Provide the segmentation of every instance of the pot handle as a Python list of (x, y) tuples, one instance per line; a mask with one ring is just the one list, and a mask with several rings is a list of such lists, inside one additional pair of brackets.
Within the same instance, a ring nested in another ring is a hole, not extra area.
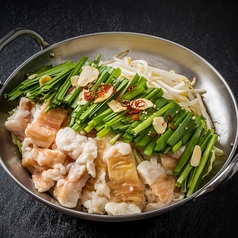
[(231, 163), (218, 174), (209, 184), (202, 189), (201, 190), (201, 191), (196, 194), (195, 198), (199, 197), (203, 195), (205, 195), (210, 192), (215, 190), (217, 187), (226, 182), (237, 172), (238, 168), (238, 154), (236, 154), (236, 156), (232, 159)]
[(7, 45), (18, 37), (22, 35), (26, 35), (31, 37), (35, 40), (36, 40), (39, 45), (40, 45), (41, 49), (43, 49), (50, 45), (49, 44), (39, 33), (34, 30), (31, 29), (17, 28), (10, 32), (1, 39), (0, 40), (0, 53)]
[[(41, 50), (49, 46), (49, 44), (39, 33), (34, 30), (31, 29), (17, 28), (10, 32), (1, 39), (0, 40), (0, 52), (10, 43), (18, 37), (22, 35), (26, 35), (32, 37), (39, 45), (41, 49)], [(0, 78), (0, 89), (3, 85), (3, 81), (2, 83)]]

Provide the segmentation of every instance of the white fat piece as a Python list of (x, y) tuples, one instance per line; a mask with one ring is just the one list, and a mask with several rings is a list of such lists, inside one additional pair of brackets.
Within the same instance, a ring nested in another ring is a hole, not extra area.
[(133, 214), (137, 214), (142, 212), (140, 208), (134, 204), (130, 203), (130, 204), (124, 202), (120, 203), (114, 202), (108, 202), (105, 206), (105, 208), (106, 212), (110, 215), (120, 215)]
[(84, 165), (85, 165), (87, 169), (89, 174), (95, 177), (96, 172), (95, 171), (95, 167), (94, 160), (97, 156), (97, 146), (96, 141), (92, 138), (88, 138), (85, 136), (76, 132), (71, 128), (67, 127), (64, 128), (59, 130), (56, 136), (56, 144), (60, 150), (61, 149), (64, 152), (68, 154), (71, 158), (75, 160), (77, 164)]
[(144, 184), (152, 185), (157, 178), (162, 174), (165, 172), (165, 171), (161, 165), (160, 163), (155, 164), (154, 161), (142, 161), (137, 167), (138, 172), (141, 179)]
[(107, 152), (104, 154), (104, 158), (109, 158), (114, 156), (116, 150), (117, 150), (123, 155), (127, 155), (131, 153), (131, 148), (130, 144), (122, 142), (117, 142), (113, 147), (109, 148)]

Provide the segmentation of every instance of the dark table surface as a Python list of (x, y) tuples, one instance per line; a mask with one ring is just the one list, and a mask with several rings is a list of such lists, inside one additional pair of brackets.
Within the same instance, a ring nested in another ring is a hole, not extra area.
[[(73, 0), (47, 1), (22, 1), (13, 0), (9, 1), (1, 1), (0, 14), (0, 39), (11, 30), (19, 27), (36, 29), (51, 44), (73, 37), (89, 33), (115, 31), (123, 31), (144, 33), (165, 38), (187, 47), (201, 56), (215, 67), (228, 82), (236, 98), (238, 89), (237, 81), (238, 71), (238, 45), (237, 8), (229, 1), (192, 0), (188, 1), (168, 0), (164, 1), (156, 0), (141, 1), (117, 0), (77, 1)], [(109, 237), (238, 237), (238, 174), (236, 174), (228, 181), (216, 190), (205, 196), (160, 216), (138, 221), (122, 223), (104, 223), (84, 220), (60, 213), (36, 200), (18, 186), (0, 166), (0, 237), (8, 238), (18, 237)], [(19, 37), (0, 53), (0, 76), (3, 81), (9, 76), (12, 71), (29, 57), (39, 51), (39, 46), (30, 37)]]

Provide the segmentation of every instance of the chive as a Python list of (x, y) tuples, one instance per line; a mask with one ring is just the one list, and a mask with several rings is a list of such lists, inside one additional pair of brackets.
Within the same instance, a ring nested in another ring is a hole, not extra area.
[(70, 104), (71, 108), (75, 109), (78, 105), (79, 98), (80, 94), (80, 91), (77, 96), (74, 98), (72, 103)]
[[(192, 182), (197, 169), (197, 167), (193, 167), (195, 168), (192, 168), (189, 174), (189, 176), (187, 176), (181, 186), (186, 186), (186, 194), (187, 192), (191, 186), (191, 184)], [(191, 166), (189, 162), (188, 165), (189, 166)], [(184, 184), (185, 182), (186, 180), (186, 185)]]
[(151, 141), (149, 141), (151, 142), (147, 144), (145, 148), (144, 153), (149, 156), (154, 152), (154, 147), (156, 146), (156, 142), (153, 140)]
[(99, 131), (102, 130), (105, 126), (105, 124), (98, 124), (100, 125), (96, 125), (94, 128), (97, 130), (95, 131)]
[(92, 102), (88, 101), (83, 105), (78, 105), (78, 106), (75, 110), (75, 112), (73, 110), (73, 115), (75, 113), (75, 115), (78, 119), (84, 111), (88, 109), (87, 108), (91, 105), (89, 104)]
[(71, 104), (74, 100), (79, 94), (80, 90), (80, 88), (81, 87), (77, 86), (69, 93), (71, 94), (66, 95), (66, 96), (63, 101), (68, 104)]
[(140, 77), (138, 73), (136, 73), (128, 86), (129, 87), (135, 86), (138, 81)]
[(101, 58), (101, 54), (97, 54), (99, 55), (94, 59), (93, 63), (97, 65), (99, 65)]
[(155, 113), (152, 115), (148, 117), (148, 118), (135, 128), (133, 129), (132, 130), (134, 134), (135, 135), (139, 134), (141, 131), (150, 126), (152, 122), (154, 117), (156, 117), (160, 116), (168, 110), (168, 109), (176, 102), (172, 101), (170, 102)]
[(120, 132), (124, 132), (128, 129), (129, 125), (130, 124), (123, 124), (122, 126), (118, 128)]
[[(79, 73), (86, 61), (87, 61), (88, 57), (83, 56), (77, 63), (72, 71), (68, 77), (62, 85), (60, 89), (58, 95), (57, 93), (56, 98), (58, 101), (62, 101), (64, 96), (65, 96), (71, 85), (71, 77), (76, 75), (79, 74)], [(64, 101), (67, 102), (67, 100)]]
[(183, 144), (182, 140), (178, 141), (172, 148), (172, 153), (176, 153), (183, 145)]
[[(152, 115), (157, 112), (157, 109), (153, 108), (149, 108), (139, 114), (140, 118), (140, 120), (139, 121), (135, 121), (132, 123), (124, 134), (123, 136), (124, 140), (124, 142), (126, 142), (128, 143), (132, 141), (134, 137), (133, 131), (132, 130), (141, 124), (141, 122)], [(155, 103), (156, 108), (160, 108), (164, 106), (168, 103), (168, 99), (167, 101), (166, 99), (161, 97), (162, 98), (157, 99)]]
[[(189, 161), (188, 161), (185, 168), (184, 168), (179, 177), (177, 181), (176, 182), (176, 186), (182, 186), (184, 187), (183, 183), (186, 181), (188, 181), (187, 184), (187, 189), (185, 190), (189, 190), (190, 186), (192, 182), (197, 169), (198, 168), (194, 167), (191, 166)], [(212, 135), (212, 130), (209, 130), (205, 132), (199, 137), (198, 142), (197, 144), (201, 146), (201, 149), (203, 153), (205, 149), (204, 144), (207, 145), (207, 142), (211, 139)], [(196, 185), (195, 189), (197, 189), (202, 178), (203, 177), (200, 177)]]
[(168, 139), (170, 138), (175, 131), (175, 130), (185, 118), (187, 115), (189, 113), (184, 110), (181, 110), (179, 114), (177, 119), (173, 124), (173, 126), (166, 130), (157, 141), (157, 146), (156, 144), (155, 150), (158, 151), (163, 152), (167, 144)]
[(138, 164), (139, 164), (144, 160), (140, 153), (135, 149), (133, 149), (133, 153), (136, 160)]
[(77, 132), (79, 132), (83, 130), (86, 125), (85, 123), (78, 123), (76, 122), (72, 128), (74, 130)]
[[(140, 112), (139, 116), (141, 120), (132, 122), (126, 131), (123, 136), (124, 140), (124, 142), (126, 142), (128, 143), (132, 141), (134, 137), (133, 131), (132, 130), (141, 124), (141, 122), (145, 120), (152, 115), (157, 112), (157, 109), (156, 109), (152, 107), (150, 108), (149, 108), (144, 111)], [(166, 105), (168, 102), (169, 101), (164, 98), (160, 97), (160, 98), (156, 100), (154, 104), (156, 108), (160, 108)], [(135, 139), (137, 137), (136, 135)]]
[(144, 131), (142, 132), (146, 131), (145, 135), (143, 132), (143, 134), (144, 136), (139, 140), (137, 140), (136, 146), (140, 147), (141, 148), (145, 147), (151, 140), (153, 136), (153, 135), (157, 134), (153, 126), (152, 124), (151, 126), (144, 130)]
[(117, 140), (121, 137), (123, 133), (119, 133), (115, 135), (109, 142), (109, 143), (113, 145), (114, 144), (115, 144)]
[(146, 78), (142, 76), (142, 78), (141, 76), (136, 84), (137, 87), (140, 87), (147, 88), (147, 84), (145, 83), (147, 83), (147, 79)]
[(145, 88), (143, 87), (136, 87), (130, 92), (128, 92), (123, 95), (122, 100), (122, 101), (125, 100), (131, 100), (135, 98), (145, 91)]
[(185, 165), (189, 159), (192, 154), (194, 147), (196, 146), (199, 139), (204, 129), (205, 123), (202, 119), (201, 122), (199, 126), (198, 126), (191, 139), (186, 146), (186, 147), (180, 158), (178, 163), (175, 168), (173, 172), (174, 175), (177, 175)]
[(30, 96), (36, 97), (42, 94), (42, 93), (46, 93), (47, 92), (51, 89), (58, 83), (66, 77), (67, 77), (71, 70), (72, 70), (73, 66), (70, 66), (64, 70), (56, 76), (49, 81), (44, 84), (43, 85), (38, 87), (37, 90), (31, 93), (30, 92)]
[(111, 132), (110, 128), (105, 127), (97, 133), (97, 135), (100, 139), (104, 137), (109, 133)]
[(209, 129), (206, 133), (207, 134), (203, 137), (205, 137), (202, 142), (200, 141), (201, 146), (201, 150), (204, 151), (206, 147), (208, 142), (210, 139), (211, 135), (215, 134), (214, 133), (214, 130), (213, 129)]
[(181, 124), (170, 137), (167, 142), (170, 146), (173, 146), (182, 138), (188, 127), (190, 122), (191, 122), (193, 115), (193, 114), (189, 112), (188, 114)]
[(202, 155), (201, 161), (200, 162), (197, 168), (196, 173), (195, 173), (189, 189), (187, 193), (187, 196), (189, 196), (193, 193), (194, 193), (196, 189), (199, 189), (195, 186), (197, 186), (197, 182), (199, 182), (201, 178), (202, 174), (208, 160), (212, 150), (213, 149), (218, 137), (218, 135), (216, 134), (212, 134), (212, 135)]
[(79, 118), (80, 120), (85, 121), (88, 117), (88, 116), (91, 112), (92, 111), (99, 105), (95, 103), (92, 104), (88, 107), (90, 108), (86, 108), (88, 109), (84, 112), (82, 114)]
[(163, 93), (163, 90), (160, 88), (149, 88), (146, 90), (150, 91), (148, 90), (152, 91), (148, 93), (149, 92), (146, 92), (144, 97), (143, 96), (141, 96), (146, 99), (150, 99), (154, 100), (158, 98), (162, 97)]
[[(91, 104), (89, 108), (80, 116), (80, 120), (85, 121), (95, 115), (100, 108), (104, 107), (105, 111), (108, 107), (107, 102), (110, 101), (116, 97), (118, 96), (116, 94), (112, 94), (109, 98), (100, 103), (95, 103)], [(114, 86), (115, 86), (117, 91), (119, 92), (125, 87), (128, 82), (128, 80), (119, 80), (115, 82)]]
[(108, 71), (107, 67), (106, 69), (104, 69), (102, 73), (100, 75), (96, 82), (91, 88), (90, 90), (92, 90), (96, 91), (99, 86), (109, 78), (110, 74)]
[(106, 125), (110, 126), (113, 125), (114, 122), (118, 120), (121, 120), (123, 116), (127, 113), (127, 109), (126, 111), (123, 111), (119, 113), (116, 113), (116, 116), (115, 116), (108, 121), (107, 120)]
[(191, 137), (194, 132), (194, 130), (190, 130), (192, 131), (188, 131), (187, 134), (186, 132), (182, 139), (177, 142), (172, 148), (172, 152), (175, 153), (184, 145), (187, 144), (187, 143)]
[(94, 124), (95, 126), (100, 124), (103, 123), (103, 119), (110, 115), (113, 111), (111, 108), (106, 109), (103, 113), (102, 113), (94, 118), (93, 119)]
[(44, 72), (37, 75), (36, 78), (32, 79), (27, 79), (20, 84), (20, 86), (21, 90), (25, 90), (28, 87), (36, 84), (39, 85), (39, 80), (42, 76), (47, 75), (48, 75), (53, 78), (54, 77), (58, 75), (58, 74), (66, 69), (70, 66), (74, 66), (74, 64), (70, 61), (68, 62), (66, 62)]
[(87, 122), (87, 126), (83, 129), (88, 133), (92, 130), (93, 130), (95, 126), (94, 125), (93, 121), (91, 120), (88, 124)]
[(162, 115), (165, 120), (167, 120), (168, 116), (170, 119), (170, 117), (174, 118), (173, 117), (180, 112), (181, 108), (179, 104), (175, 103), (164, 113), (162, 114), (164, 115)]
[(147, 130), (143, 130), (142, 133), (141, 133), (133, 139), (136, 144), (138, 144), (138, 142), (142, 140), (148, 133), (149, 129)]
[[(117, 130), (121, 129), (121, 131), (123, 127), (124, 129), (123, 125), (124, 127), (125, 125), (125, 124), (122, 123), (120, 119), (116, 121), (114, 121), (114, 122), (109, 125), (111, 126), (109, 126), (112, 131), (116, 133)], [(126, 125), (128, 128), (129, 125)]]
[(110, 84), (113, 80), (113, 78), (118, 78), (119, 77), (121, 73), (121, 69), (119, 68), (116, 69), (112, 72), (110, 76), (105, 83), (108, 84)]
[(154, 93), (155, 88), (147, 88), (143, 93), (139, 95), (141, 99), (142, 98), (151, 99), (151, 98), (156, 96), (156, 93)]
[(32, 79), (27, 79), (23, 81), (16, 87), (10, 92), (7, 94), (9, 102), (10, 101), (12, 101), (22, 95), (31, 94), (31, 92), (35, 91), (37, 87), (38, 89), (39, 87), (39, 79), (44, 75), (48, 75), (52, 77), (56, 76), (57, 75), (66, 69), (67, 69), (74, 64), (71, 62), (67, 62), (65, 63), (64, 63), (41, 73), (36, 76), (36, 78)]

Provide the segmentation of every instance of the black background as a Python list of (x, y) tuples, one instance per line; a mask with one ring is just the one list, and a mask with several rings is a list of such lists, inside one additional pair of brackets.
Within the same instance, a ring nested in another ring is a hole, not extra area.
[[(24, 1), (11, 0), (1, 1), (0, 14), (0, 38), (15, 28), (21, 27), (36, 29), (51, 44), (73, 37), (89, 33), (115, 31), (123, 31), (144, 33), (165, 38), (187, 47), (201, 56), (215, 67), (227, 81), (237, 100), (238, 52), (238, 46), (237, 7), (230, 1), (202, 1), (168, 0), (164, 1), (148, 0), (141, 1), (117, 0), (78, 1), (74, 0), (65, 1)], [(234, 175), (230, 180), (211, 193), (174, 210), (160, 216), (139, 221), (122, 223), (106, 223), (83, 220), (62, 214), (37, 201), (15, 184), (15, 183), (0, 166), (0, 237), (80, 237), (198, 237), (238, 237), (238, 174)], [(5, 48), (0, 54), (0, 75), (2, 82), (22, 63), (28, 58), (40, 50), (38, 45), (29, 37), (21, 36)]]

